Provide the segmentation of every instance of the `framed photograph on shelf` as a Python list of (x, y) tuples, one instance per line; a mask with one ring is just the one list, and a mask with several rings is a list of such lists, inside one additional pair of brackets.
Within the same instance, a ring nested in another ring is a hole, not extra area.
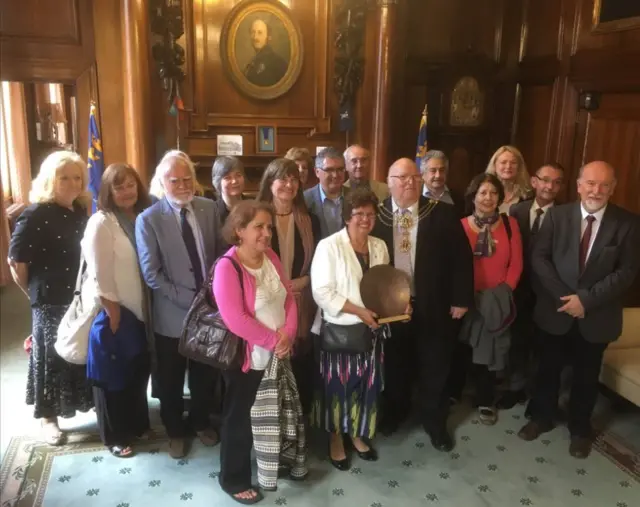
[(256, 154), (268, 154), (273, 155), (277, 152), (276, 131), (276, 127), (269, 125), (266, 126), (262, 125), (256, 127)]

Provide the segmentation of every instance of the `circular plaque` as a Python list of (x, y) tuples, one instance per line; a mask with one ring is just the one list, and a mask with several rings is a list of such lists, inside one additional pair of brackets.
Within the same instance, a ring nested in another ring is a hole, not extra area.
[(377, 314), (379, 318), (384, 318), (396, 316), (404, 314), (411, 297), (410, 281), (408, 275), (402, 271), (389, 265), (378, 265), (369, 269), (364, 275), (361, 281), (360, 288), (362, 299), (366, 308), (371, 310)]

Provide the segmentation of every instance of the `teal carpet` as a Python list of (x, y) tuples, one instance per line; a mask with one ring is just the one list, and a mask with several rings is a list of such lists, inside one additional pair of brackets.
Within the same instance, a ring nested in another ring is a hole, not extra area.
[[(395, 507), (432, 506), (470, 507), (481, 506), (636, 507), (640, 505), (640, 455), (607, 432), (600, 437), (590, 458), (581, 462), (569, 456), (567, 428), (560, 427), (531, 443), (522, 442), (516, 435), (524, 420), (521, 407), (504, 413), (495, 427), (481, 426), (471, 412), (456, 429), (457, 446), (451, 454), (434, 451), (424, 432), (416, 427), (391, 438), (379, 438), (376, 444), (382, 458), (376, 463), (363, 462), (354, 456), (350, 472), (338, 472), (319, 454), (310, 456), (310, 479), (304, 483), (280, 480), (278, 492), (268, 493), (260, 505), (295, 506)], [(1, 507), (222, 507), (239, 505), (222, 493), (218, 485), (219, 459), (218, 450), (204, 448), (196, 442), (186, 460), (173, 460), (168, 456), (166, 438), (137, 445), (138, 456), (128, 459), (113, 458), (93, 437), (79, 435), (68, 446), (54, 448), (23, 438), (14, 439), (6, 452), (0, 476)]]

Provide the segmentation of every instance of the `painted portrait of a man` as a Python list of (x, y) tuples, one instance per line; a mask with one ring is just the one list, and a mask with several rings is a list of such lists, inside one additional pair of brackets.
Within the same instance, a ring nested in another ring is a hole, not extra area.
[[(274, 26), (268, 20), (261, 18), (256, 18), (250, 23), (249, 35), (253, 53), (252, 57), (248, 64), (244, 68), (243, 73), (249, 82), (257, 86), (268, 87), (277, 84), (284, 76), (288, 67), (288, 63), (274, 48), (272, 43)], [(282, 26), (279, 35), (286, 37), (286, 32)], [(285, 44), (281, 41), (280, 46), (288, 46), (288, 40)]]

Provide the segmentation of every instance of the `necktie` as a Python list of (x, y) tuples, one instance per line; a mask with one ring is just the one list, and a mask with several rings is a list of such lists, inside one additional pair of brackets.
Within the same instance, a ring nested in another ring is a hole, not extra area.
[(587, 224), (580, 243), (580, 272), (582, 273), (585, 267), (591, 238), (592, 234), (593, 224), (596, 218), (592, 215), (586, 216)]
[(189, 210), (183, 207), (180, 211), (182, 234), (183, 238), (191, 263), (197, 291), (201, 288), (203, 281), (202, 266), (199, 255), (193, 230), (187, 219), (187, 217)]
[(544, 210), (542, 208), (538, 208), (536, 211), (536, 216), (535, 218), (530, 232), (532, 236), (533, 236), (538, 233), (540, 227), (541, 219), (542, 215), (544, 214)]

